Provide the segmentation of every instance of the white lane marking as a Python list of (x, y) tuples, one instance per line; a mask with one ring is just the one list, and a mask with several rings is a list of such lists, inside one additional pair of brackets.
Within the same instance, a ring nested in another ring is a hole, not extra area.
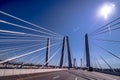
[(56, 79), (60, 77), (59, 75), (54, 77), (52, 78), (55, 79)]
[(75, 77), (75, 80), (77, 80), (77, 77)]

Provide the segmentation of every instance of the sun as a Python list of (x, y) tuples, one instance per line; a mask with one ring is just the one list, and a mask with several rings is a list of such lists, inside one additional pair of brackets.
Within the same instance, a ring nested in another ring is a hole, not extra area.
[(103, 17), (105, 18), (103, 19), (108, 19), (108, 16), (111, 16), (109, 15), (113, 13), (115, 8), (115, 4), (110, 3), (106, 3), (100, 7), (99, 11), (99, 15)]

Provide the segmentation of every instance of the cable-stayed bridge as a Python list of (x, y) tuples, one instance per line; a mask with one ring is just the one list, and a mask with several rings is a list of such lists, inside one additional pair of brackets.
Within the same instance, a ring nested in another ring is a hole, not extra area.
[[(55, 80), (53, 79), (60, 80), (120, 80), (120, 56), (116, 54), (110, 50), (105, 48), (102, 46), (98, 45), (95, 41), (95, 40), (99, 42), (104, 45), (104, 42), (111, 42), (116, 44), (119, 45), (120, 40), (105, 39), (97, 37), (100, 35), (104, 36), (105, 35), (109, 35), (104, 33), (107, 33), (111, 34), (111, 32), (116, 31), (120, 29), (119, 24), (120, 26), (120, 17), (99, 28), (94, 31), (90, 33), (86, 33), (84, 43), (85, 41), (85, 47), (84, 52), (84, 56), (81, 60), (81, 66), (77, 65), (76, 58), (74, 58), (71, 49), (69, 38), (69, 36), (64, 36), (47, 29), (35, 24), (22, 19), (5, 12), (1, 11), (0, 10), (0, 15), (5, 16), (0, 19), (0, 67), (1, 75), (0, 79), (3, 80), (34, 80), (32, 79), (39, 80)], [(93, 54), (93, 50), (91, 50), (91, 46), (94, 46), (107, 53), (105, 54), (100, 53), (101, 51), (97, 52), (97, 54)], [(112, 59), (108, 61), (104, 57), (105, 56), (107, 57), (106, 54), (112, 56)], [(114, 58), (118, 62), (116, 62), (111, 65), (111, 61), (112, 63)], [(10, 21), (4, 19), (4, 17), (10, 18)], [(14, 20), (19, 22), (15, 24)], [(107, 66), (108, 67), (104, 67), (103, 63)]]

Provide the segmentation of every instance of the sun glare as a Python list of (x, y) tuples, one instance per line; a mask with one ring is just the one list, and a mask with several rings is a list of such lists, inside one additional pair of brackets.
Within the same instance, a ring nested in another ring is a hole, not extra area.
[(108, 16), (112, 13), (114, 12), (115, 5), (111, 3), (107, 3), (105, 4), (100, 8), (99, 12), (100, 16), (104, 17), (104, 19), (108, 19)]

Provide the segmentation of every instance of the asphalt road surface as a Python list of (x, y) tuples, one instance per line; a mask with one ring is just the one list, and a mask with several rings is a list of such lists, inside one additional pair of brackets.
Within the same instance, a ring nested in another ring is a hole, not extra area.
[(4, 77), (0, 77), (0, 80), (120, 80), (120, 76), (115, 76), (101, 73), (95, 72), (91, 72), (79, 70), (66, 70), (62, 71), (51, 72), (43, 73), (32, 74), (22, 75), (10, 76)]

